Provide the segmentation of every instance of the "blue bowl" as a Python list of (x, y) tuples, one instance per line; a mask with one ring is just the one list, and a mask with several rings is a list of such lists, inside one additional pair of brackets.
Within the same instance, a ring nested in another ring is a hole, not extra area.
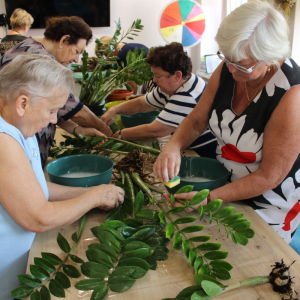
[(111, 178), (114, 162), (109, 158), (103, 156), (90, 154), (78, 154), (65, 157), (59, 158), (51, 162), (47, 165), (46, 169), (48, 173), (50, 181), (61, 185), (77, 187), (87, 187), (96, 186), (102, 184), (108, 184)]

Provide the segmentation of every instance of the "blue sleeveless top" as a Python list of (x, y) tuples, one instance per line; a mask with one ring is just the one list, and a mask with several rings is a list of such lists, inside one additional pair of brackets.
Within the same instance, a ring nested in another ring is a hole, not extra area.
[[(23, 228), (10, 216), (1, 203), (0, 204), (0, 300), (12, 300), (10, 293), (13, 289), (21, 285), (17, 276), (26, 272), (26, 267), (28, 258), (28, 254), (36, 233), (28, 231)], [(19, 142), (28, 158), (45, 195), (45, 196), (48, 201), (49, 195), (46, 181), (41, 164), (40, 154), (38, 144), (35, 136), (25, 139), (20, 131), (16, 128), (8, 123), (0, 116), (0, 132), (5, 133), (9, 135)]]

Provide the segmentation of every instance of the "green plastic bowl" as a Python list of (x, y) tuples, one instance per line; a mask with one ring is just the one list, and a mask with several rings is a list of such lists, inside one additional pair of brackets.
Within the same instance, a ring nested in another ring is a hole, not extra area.
[(121, 114), (121, 119), (123, 124), (125, 128), (128, 128), (137, 126), (145, 124), (149, 124), (153, 122), (159, 114), (160, 112), (160, 110), (157, 110), (153, 111), (145, 113), (139, 113), (131, 115), (125, 115)]
[[(65, 157), (59, 158), (51, 162), (47, 165), (46, 169), (48, 173), (50, 181), (54, 183), (67, 186), (80, 187), (87, 187), (96, 186), (102, 184), (108, 184), (111, 178), (114, 162), (109, 158), (102, 156), (98, 155), (86, 154), (79, 154)], [(82, 177), (83, 173), (87, 173), (91, 176)], [(82, 173), (79, 176), (78, 173)], [(73, 176), (71, 177), (65, 177), (67, 176)]]
[[(222, 186), (226, 184), (229, 172), (218, 160), (210, 158), (200, 157), (183, 157), (181, 163), (179, 174), (180, 178), (180, 184), (172, 188), (166, 187), (169, 193), (173, 194), (180, 188), (186, 185), (190, 185), (194, 186), (194, 191), (200, 191), (206, 189), (213, 190)], [(203, 177), (209, 179), (208, 181), (200, 182), (195, 182), (188, 178), (193, 177)]]

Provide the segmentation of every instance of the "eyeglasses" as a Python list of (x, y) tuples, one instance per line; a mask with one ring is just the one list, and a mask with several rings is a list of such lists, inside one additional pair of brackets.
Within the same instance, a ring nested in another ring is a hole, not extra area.
[(250, 68), (246, 68), (230, 61), (225, 58), (224, 53), (223, 55), (221, 51), (218, 51), (217, 54), (219, 58), (227, 64), (231, 64), (232, 65), (237, 69), (240, 71), (247, 73), (251, 73), (261, 62), (262, 64), (262, 61), (260, 61), (256, 64)]

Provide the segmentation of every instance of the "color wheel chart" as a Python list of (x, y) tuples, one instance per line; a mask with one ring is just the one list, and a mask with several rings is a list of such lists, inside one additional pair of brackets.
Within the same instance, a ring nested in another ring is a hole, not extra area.
[(170, 3), (163, 11), (160, 20), (160, 30), (163, 37), (167, 43), (176, 42), (182, 43), (183, 47), (191, 47), (195, 45), (200, 42), (203, 33), (205, 29), (205, 18), (201, 5), (193, 1), (187, 0), (180, 0)]

